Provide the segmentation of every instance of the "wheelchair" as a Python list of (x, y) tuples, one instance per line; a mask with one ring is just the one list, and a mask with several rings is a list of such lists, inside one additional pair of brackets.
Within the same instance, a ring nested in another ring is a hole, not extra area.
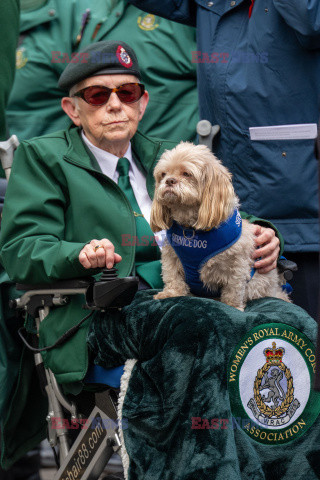
[[(52, 371), (44, 367), (41, 351), (53, 348), (65, 342), (93, 312), (98, 310), (102, 312), (108, 309), (119, 309), (131, 303), (138, 288), (139, 278), (135, 277), (118, 278), (116, 268), (103, 271), (101, 278), (97, 281), (92, 277), (55, 282), (54, 284), (36, 285), (27, 285), (17, 284), (16, 289), (23, 292), (22, 296), (11, 301), (10, 307), (23, 312), (34, 318), (38, 333), (41, 323), (47, 316), (51, 308), (65, 305), (71, 295), (83, 295), (85, 300), (84, 309), (91, 311), (78, 324), (67, 332), (53, 345), (44, 349), (38, 349), (38, 334), (32, 334), (31, 346), (20, 329), (19, 334), (23, 341), (34, 354), (34, 359), (41, 388), (46, 394), (48, 399), (48, 413), (46, 419), (48, 427), (48, 441), (54, 452), (58, 470), (53, 480), (63, 480), (72, 478), (76, 471), (76, 477), (85, 480), (97, 480), (101, 474), (112, 455), (121, 449), (121, 430), (124, 426), (118, 424), (117, 404), (121, 377), (123, 373), (123, 366), (109, 369), (91, 365), (83, 382), (91, 386), (97, 392), (85, 391), (79, 395), (80, 404), (76, 404), (72, 396), (65, 396)], [(55, 452), (58, 447), (59, 455)]]

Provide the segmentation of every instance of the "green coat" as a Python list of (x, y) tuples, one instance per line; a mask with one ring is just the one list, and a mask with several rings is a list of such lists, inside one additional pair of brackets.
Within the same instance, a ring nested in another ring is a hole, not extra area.
[[(134, 264), (135, 246), (122, 246), (120, 236), (124, 233), (136, 235), (136, 226), (132, 208), (117, 184), (98, 170), (97, 163), (83, 144), (77, 128), (72, 128), (22, 143), (17, 151), (6, 196), (1, 232), (1, 260), (13, 282), (31, 283), (51, 282), (56, 280), (97, 274), (98, 270), (85, 270), (78, 260), (79, 253), (85, 244), (94, 238), (109, 238), (123, 259), (118, 266), (120, 277), (129, 275)], [(8, 299), (19, 296), (3, 271), (0, 277), (1, 287), (0, 294), (0, 383), (2, 387), (0, 397), (0, 412), (2, 436), (1, 454), (3, 467), (7, 468), (23, 454), (45, 437), (47, 405), (46, 399), (40, 392), (33, 356), (22, 344), (16, 333), (23, 321), (15, 318), (15, 312), (8, 308)], [(82, 389), (82, 380), (86, 373), (88, 362), (88, 350), (86, 340), (89, 324), (88, 320), (66, 344), (43, 355), (45, 364), (55, 372), (58, 382), (65, 384), (66, 391), (77, 393)], [(40, 346), (50, 345), (88, 313), (82, 309), (84, 297), (76, 295), (66, 307), (53, 309), (41, 325), (40, 334)], [(137, 132), (132, 141), (133, 157), (147, 174), (147, 188), (151, 198), (153, 194), (153, 168), (159, 157), (166, 148), (173, 148), (175, 144), (148, 138)], [(153, 287), (161, 289), (160, 261), (151, 262), (148, 280)]]
[[(60, 107), (61, 98), (65, 93), (56, 86), (59, 78), (73, 54), (94, 42), (110, 39), (124, 41), (133, 47), (138, 57), (142, 73), (142, 80), (150, 94), (150, 101), (143, 119), (139, 127), (142, 132), (155, 137), (177, 141), (194, 139), (196, 134), (196, 124), (198, 120), (198, 104), (196, 82), (196, 64), (192, 63), (192, 52), (195, 48), (195, 29), (153, 15), (147, 14), (122, 0), (96, 0), (92, 2), (85, 0), (50, 0), (40, 9), (21, 12), (20, 43), (17, 52), (16, 76), (8, 108), (8, 122), (11, 133), (15, 133), (21, 141), (66, 128), (70, 122)], [(77, 45), (77, 37), (81, 29), (82, 16), (88, 7), (92, 10), (90, 19), (85, 28), (81, 41)]]
[[(136, 226), (132, 208), (118, 185), (94, 167), (95, 163), (80, 137), (78, 128), (70, 127), (67, 131), (62, 131), (29, 141), (23, 142), (17, 151), (7, 192), (4, 208), (0, 242), (2, 263), (12, 281), (23, 283), (38, 283), (97, 274), (99, 270), (86, 270), (78, 260), (80, 250), (93, 239), (107, 238), (115, 245), (115, 251), (123, 257), (118, 267), (120, 277), (128, 276), (134, 267), (135, 246), (122, 246), (122, 234), (136, 235)], [(57, 375), (57, 380), (62, 383), (78, 381), (82, 379), (86, 373), (88, 359), (85, 339), (89, 322), (66, 344), (55, 350), (53, 354), (49, 352), (44, 354), (44, 359)], [(78, 322), (86, 314), (81, 308), (83, 298), (73, 298), (66, 308), (53, 310), (42, 325), (40, 340), (42, 344), (49, 345), (71, 326)], [(154, 182), (152, 173), (155, 163), (166, 148), (173, 148), (174, 143), (158, 141), (137, 133), (132, 141), (133, 155), (147, 175), (147, 190), (152, 199)], [(147, 281), (155, 288), (161, 288), (160, 271), (160, 261), (153, 262)]]

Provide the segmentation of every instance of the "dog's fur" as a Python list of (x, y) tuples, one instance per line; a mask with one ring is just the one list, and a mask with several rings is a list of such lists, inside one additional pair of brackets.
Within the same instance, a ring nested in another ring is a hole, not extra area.
[[(172, 150), (164, 152), (155, 169), (154, 174), (156, 182), (155, 194), (151, 211), (151, 227), (154, 232), (170, 228), (174, 220), (182, 226), (202, 230), (215, 228), (228, 219), (239, 205), (231, 180), (231, 174), (211, 152), (206, 146), (193, 144), (188, 142), (182, 142)], [(254, 263), (253, 256), (255, 249), (254, 226), (243, 219), (241, 236), (231, 247), (208, 260), (201, 270), (200, 279), (209, 290), (214, 291), (221, 287), (221, 301), (243, 311), (248, 300), (269, 296), (275, 297), (290, 301), (286, 293), (282, 292), (280, 277), (275, 269), (266, 274), (255, 273), (250, 281), (250, 273)], [(168, 244), (162, 248), (162, 275), (165, 286), (163, 291), (154, 296), (155, 299), (190, 295), (190, 289), (186, 283), (183, 267), (173, 248)]]

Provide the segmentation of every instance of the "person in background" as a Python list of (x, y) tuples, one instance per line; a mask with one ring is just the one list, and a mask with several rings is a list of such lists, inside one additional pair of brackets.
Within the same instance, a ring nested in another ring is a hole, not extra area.
[[(318, 179), (317, 169), (318, 165), (314, 152), (314, 137), (308, 124), (318, 124), (320, 100), (320, 2), (307, 0), (257, 0), (214, 1), (184, 0), (177, 2), (170, 0), (127, 0), (132, 4), (147, 11), (184, 24), (197, 27), (197, 48), (193, 55), (193, 60), (197, 65), (200, 118), (221, 126), (221, 133), (214, 146), (214, 151), (233, 174), (234, 185), (243, 209), (273, 222), (285, 238), (285, 256), (299, 264), (292, 283), (294, 302), (307, 310), (316, 319), (318, 306), (319, 264)], [(261, 138), (255, 141), (249, 127), (259, 127), (276, 126), (272, 136), (266, 130)], [(285, 140), (279, 138), (279, 125), (287, 125)], [(301, 125), (298, 130), (291, 128), (293, 124)]]
[(16, 76), (7, 111), (10, 133), (17, 135), (20, 141), (66, 128), (70, 123), (60, 107), (61, 95), (68, 93), (62, 91), (57, 84), (59, 78), (68, 63), (84, 63), (87, 59), (79, 57), (79, 51), (92, 43), (109, 39), (121, 39), (133, 45), (140, 60), (143, 80), (150, 94), (151, 99), (144, 117), (139, 128), (142, 132), (155, 137), (178, 141), (195, 139), (198, 116), (198, 105), (196, 83), (196, 65), (190, 62), (191, 53), (195, 48), (195, 28), (176, 24), (157, 16), (147, 14), (122, 0), (98, 0), (94, 2), (82, 0), (21, 0), (21, 20), (19, 45), (17, 51)]

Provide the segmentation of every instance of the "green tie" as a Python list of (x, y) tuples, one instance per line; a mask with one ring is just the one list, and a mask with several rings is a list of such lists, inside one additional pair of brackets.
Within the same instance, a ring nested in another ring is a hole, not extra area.
[(154, 240), (154, 235), (148, 223), (142, 214), (130, 182), (129, 175), (130, 162), (127, 158), (121, 157), (118, 161), (116, 169), (119, 174), (118, 185), (126, 196), (134, 211), (136, 226), (136, 233), (137, 237), (135, 241), (136, 248), (135, 261), (137, 274), (143, 278), (152, 288), (162, 288), (162, 284), (160, 276), (160, 264), (159, 260), (160, 256), (160, 252)]
[(134, 211), (135, 216), (142, 216), (141, 211), (138, 204), (131, 185), (129, 177), (129, 173), (130, 163), (128, 159), (124, 157), (119, 158), (116, 169), (119, 174), (118, 185), (125, 194), (131, 205)]

